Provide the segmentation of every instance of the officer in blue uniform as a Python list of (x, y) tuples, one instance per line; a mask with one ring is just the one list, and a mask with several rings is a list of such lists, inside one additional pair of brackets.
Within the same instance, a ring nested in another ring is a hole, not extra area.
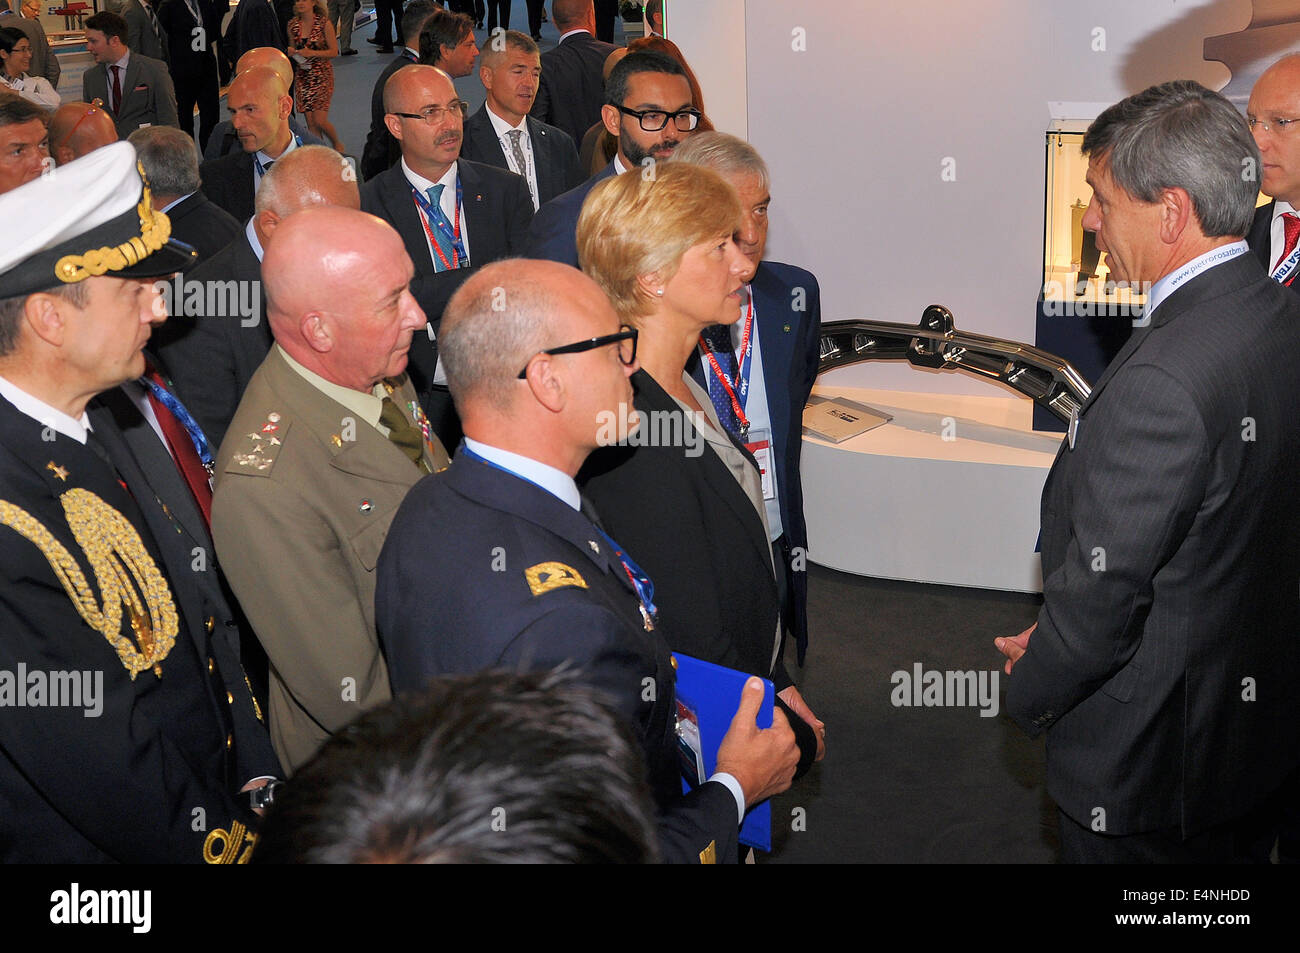
[[(418, 482), (399, 509), (378, 562), (376, 617), (394, 691), (419, 690), (430, 677), (499, 668), (541, 669), (565, 663), (580, 668), (586, 680), (603, 689), (633, 725), (646, 753), (650, 783), (658, 803), (660, 852), (668, 862), (734, 861), (739, 822), (745, 807), (788, 787), (798, 757), (793, 735), (781, 714), (768, 731), (753, 724), (761, 689), (751, 689), (719, 754), (717, 774), (684, 798), (680, 792), (674, 678), (669, 649), (655, 627), (653, 584), (584, 511), (573, 476), (599, 440), (626, 432), (633, 399), (628, 378), (635, 366), (635, 332), (621, 327), (602, 291), (580, 272), (554, 263), (516, 260), (489, 266), (465, 284), (446, 311), (439, 342), (448, 382), (464, 424), (465, 442), (449, 470)], [(456, 547), (430, 547), (429, 540), (454, 531)]]

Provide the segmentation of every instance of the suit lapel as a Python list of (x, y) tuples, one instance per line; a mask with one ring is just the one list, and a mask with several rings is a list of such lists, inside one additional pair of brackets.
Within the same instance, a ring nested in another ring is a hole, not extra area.
[(555, 159), (551, 141), (540, 122), (530, 116), (526, 120), (534, 159), (539, 197), (546, 195), (557, 195), (564, 191), (560, 178), (561, 172), (560, 163)]
[(760, 263), (751, 285), (755, 310), (755, 319), (761, 351), (768, 410), (774, 435), (787, 433), (790, 427), (790, 415), (795, 412), (793, 396), (789, 388), (782, 389), (782, 384), (792, 382), (795, 334), (787, 333), (786, 328), (795, 326), (791, 319), (789, 298), (786, 290), (765, 263)]
[(495, 197), (485, 191), (482, 177), (471, 161), (459, 160), (458, 171), (463, 197), (462, 209), (466, 219), (471, 247), (470, 257), (471, 263), (492, 261), (504, 257), (507, 252), (500, 240), (503, 231), (501, 210)]
[[(772, 555), (769, 541), (764, 537), (762, 520), (758, 516), (750, 499), (731, 472), (729, 467), (715, 449), (714, 453), (704, 453), (697, 463), (717, 503), (732, 510), (746, 529), (746, 536), (768, 566), (772, 566)], [(636, 393), (635, 405), (640, 409), (681, 414), (683, 409), (646, 371), (638, 371), (632, 378)], [(697, 434), (712, 446), (719, 445), (719, 439), (700, 430), (687, 418), (683, 428), (685, 440), (689, 443), (691, 434)], [(680, 466), (696, 466), (683, 453), (664, 455)], [(747, 456), (746, 452), (729, 439), (727, 446)]]
[[(492, 125), (491, 120), (487, 113), (487, 106), (485, 105), (467, 122), (467, 129), (473, 140), (476, 152), (483, 157), (482, 161), (503, 168), (508, 168), (504, 151)], [(490, 161), (496, 157), (500, 157), (501, 163)]]
[(388, 219), (396, 228), (412, 259), (417, 274), (434, 275), (434, 269), (427, 245), (427, 241), (413, 202), (411, 184), (407, 181), (400, 162), (383, 173), (381, 177), (380, 198), (388, 213)]

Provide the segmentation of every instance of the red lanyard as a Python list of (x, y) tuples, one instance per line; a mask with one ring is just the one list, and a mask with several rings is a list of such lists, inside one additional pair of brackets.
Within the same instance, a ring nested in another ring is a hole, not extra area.
[(459, 269), (460, 227), (460, 220), (459, 181), (455, 207), (455, 215), (452, 248), (453, 252), (452, 261), (448, 262), (433, 234), (428, 222), (429, 216), (420, 200), (417, 192), (412, 188), (413, 201), (416, 203), (420, 218), (430, 245), (446, 270)]
[[(735, 389), (715, 357), (712, 347), (701, 334), (700, 343), (716, 377), (731, 401), (742, 435), (748, 432), (749, 422), (740, 403)], [(740, 351), (737, 357), (737, 379), (739, 380), (750, 350), (754, 314), (752, 293), (750, 292)]]

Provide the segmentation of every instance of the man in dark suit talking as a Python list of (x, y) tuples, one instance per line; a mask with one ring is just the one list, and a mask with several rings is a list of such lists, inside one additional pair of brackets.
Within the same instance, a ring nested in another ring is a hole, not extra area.
[(1280, 789), (1300, 750), (1300, 704), (1295, 693), (1300, 625), (1300, 519), (1293, 501), (1300, 446), (1294, 415), (1300, 400), (1300, 301), (1269, 278), (1243, 241), (1254, 211), (1259, 153), (1243, 118), (1226, 99), (1189, 80), (1150, 88), (1109, 108), (1092, 124), (1082, 142), (1094, 195), (1082, 222), (1108, 256), (1113, 278), (1149, 287), (1144, 316), (1074, 419), (1043, 490), (1041, 539), (1044, 604), (1035, 627), (995, 643), (1007, 657), (1009, 714), (1031, 734), (1047, 731), (1047, 788), (1060, 810), (1062, 860), (1102, 862), (1267, 861), (1274, 837)]

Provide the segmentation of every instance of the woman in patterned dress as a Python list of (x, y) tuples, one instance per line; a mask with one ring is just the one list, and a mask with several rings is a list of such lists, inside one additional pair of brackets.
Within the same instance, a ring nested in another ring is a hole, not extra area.
[(328, 117), (328, 112), (334, 84), (333, 70), (330, 59), (338, 55), (338, 44), (334, 28), (330, 22), (324, 5), (314, 0), (294, 0), (295, 15), (288, 23), (289, 53), (295, 64), (298, 109), (304, 114), (308, 129), (312, 134), (331, 142), (334, 149), (342, 153), (345, 149)]

